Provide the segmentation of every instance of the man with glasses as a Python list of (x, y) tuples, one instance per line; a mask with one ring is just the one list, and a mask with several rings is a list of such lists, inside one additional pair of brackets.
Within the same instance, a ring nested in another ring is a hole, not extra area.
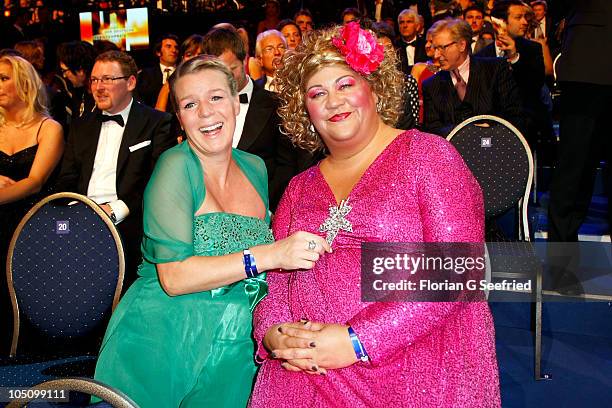
[(485, 114), (502, 117), (521, 129), (523, 124), (521, 104), (517, 86), (512, 77), (508, 62), (501, 59), (470, 56), (470, 46), (472, 31), (468, 23), (459, 19), (447, 19), (436, 22), (429, 31), (432, 35), (432, 46), (435, 51), (434, 57), (439, 59), (441, 71), (423, 83), (424, 125), (429, 132), (445, 136), (457, 125), (469, 117)]
[(256, 81), (257, 85), (269, 91), (275, 92), (275, 87), (273, 82), (276, 69), (280, 63), (283, 56), (287, 49), (287, 41), (281, 32), (277, 30), (268, 30), (261, 33), (257, 36), (256, 43), (255, 56), (259, 61), (265, 75), (260, 79)]
[(124, 288), (133, 282), (140, 259), (140, 244), (142, 237), (142, 199), (144, 190), (157, 159), (162, 152), (175, 144), (175, 139), (171, 131), (171, 115), (157, 111), (133, 99), (132, 95), (136, 85), (137, 66), (131, 56), (121, 51), (108, 51), (98, 56), (91, 72), (89, 83), (97, 108), (72, 123), (57, 185), (59, 191), (73, 191), (87, 196), (100, 205), (117, 227), (123, 239), (126, 258), (126, 273)]

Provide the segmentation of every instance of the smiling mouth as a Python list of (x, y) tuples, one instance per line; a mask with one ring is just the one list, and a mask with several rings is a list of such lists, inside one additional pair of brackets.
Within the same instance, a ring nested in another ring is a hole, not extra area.
[(343, 120), (347, 118), (351, 113), (352, 112), (345, 112), (343, 113), (337, 114), (332, 116), (329, 120), (329, 121), (334, 122), (338, 122)]
[(199, 128), (199, 130), (200, 132), (208, 134), (220, 129), (223, 127), (223, 123), (219, 122), (220, 123), (217, 123), (207, 127), (203, 127)]

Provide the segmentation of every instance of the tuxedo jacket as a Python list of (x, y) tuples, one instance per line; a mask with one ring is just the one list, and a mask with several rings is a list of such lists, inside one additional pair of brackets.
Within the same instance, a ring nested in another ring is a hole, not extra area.
[[(511, 64), (512, 75), (518, 87), (519, 92), (524, 110), (527, 115), (529, 120), (535, 121), (537, 116), (546, 114), (546, 108), (541, 98), (542, 88), (545, 83), (545, 71), (542, 47), (539, 43), (520, 37), (514, 39), (516, 44), (517, 52), (520, 54), (519, 59), (515, 64)], [(496, 57), (495, 45), (493, 42), (476, 55), (486, 57)]]
[(509, 64), (502, 59), (478, 57), (471, 56), (470, 61), (470, 72), (464, 101), (460, 100), (454, 86), (449, 71), (440, 71), (423, 82), (424, 128), (428, 131), (445, 137), (457, 125), (469, 117), (485, 114), (499, 116), (509, 121), (521, 130), (525, 129), (522, 114), (522, 109), (518, 89), (510, 71)]
[[(118, 199), (123, 200), (131, 212), (125, 220), (137, 218), (139, 222), (142, 217), (142, 201), (143, 193), (156, 161), (162, 152), (176, 144), (176, 140), (171, 133), (171, 118), (169, 114), (152, 109), (139, 102), (134, 100), (131, 107), (122, 138), (117, 160), (116, 187)], [(101, 123), (97, 116), (100, 110), (96, 110), (75, 121), (71, 125), (59, 177), (56, 185), (58, 190), (75, 192), (86, 195), (91, 177), (101, 129)]]
[[(409, 65), (406, 50), (406, 44), (403, 40), (399, 39), (396, 44), (396, 48), (400, 59), (401, 69), (406, 75), (410, 75), (413, 65)], [(426, 54), (425, 49), (425, 38), (417, 36), (415, 40), (415, 46), (414, 63), (421, 62), (425, 62), (429, 59)]]
[(304, 160), (300, 155), (300, 151), (293, 146), (288, 137), (280, 132), (280, 118), (277, 113), (278, 103), (275, 94), (260, 87), (255, 80), (253, 91), (249, 105), (241, 137), (236, 148), (257, 155), (263, 159), (267, 168), (269, 183), (270, 209), (274, 210), (289, 181), (304, 165), (300, 165), (300, 160)]
[(137, 84), (137, 94), (139, 99), (147, 105), (151, 107), (154, 107), (157, 101), (158, 96), (163, 84), (163, 74), (158, 63), (157, 66), (143, 69), (138, 75)]

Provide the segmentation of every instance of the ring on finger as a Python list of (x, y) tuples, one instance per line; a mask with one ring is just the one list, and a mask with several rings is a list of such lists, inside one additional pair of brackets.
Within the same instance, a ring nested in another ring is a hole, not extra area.
[(315, 240), (310, 240), (308, 243), (308, 250), (313, 251), (316, 249), (316, 244)]

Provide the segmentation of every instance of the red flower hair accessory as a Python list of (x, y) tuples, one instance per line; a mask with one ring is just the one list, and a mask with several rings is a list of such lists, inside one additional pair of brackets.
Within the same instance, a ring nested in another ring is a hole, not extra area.
[(384, 58), (384, 49), (383, 45), (378, 43), (376, 39), (372, 33), (361, 28), (358, 22), (350, 22), (341, 29), (338, 37), (332, 38), (332, 43), (340, 52), (344, 56), (347, 63), (352, 69), (364, 75), (368, 75), (376, 70), (380, 65)]

